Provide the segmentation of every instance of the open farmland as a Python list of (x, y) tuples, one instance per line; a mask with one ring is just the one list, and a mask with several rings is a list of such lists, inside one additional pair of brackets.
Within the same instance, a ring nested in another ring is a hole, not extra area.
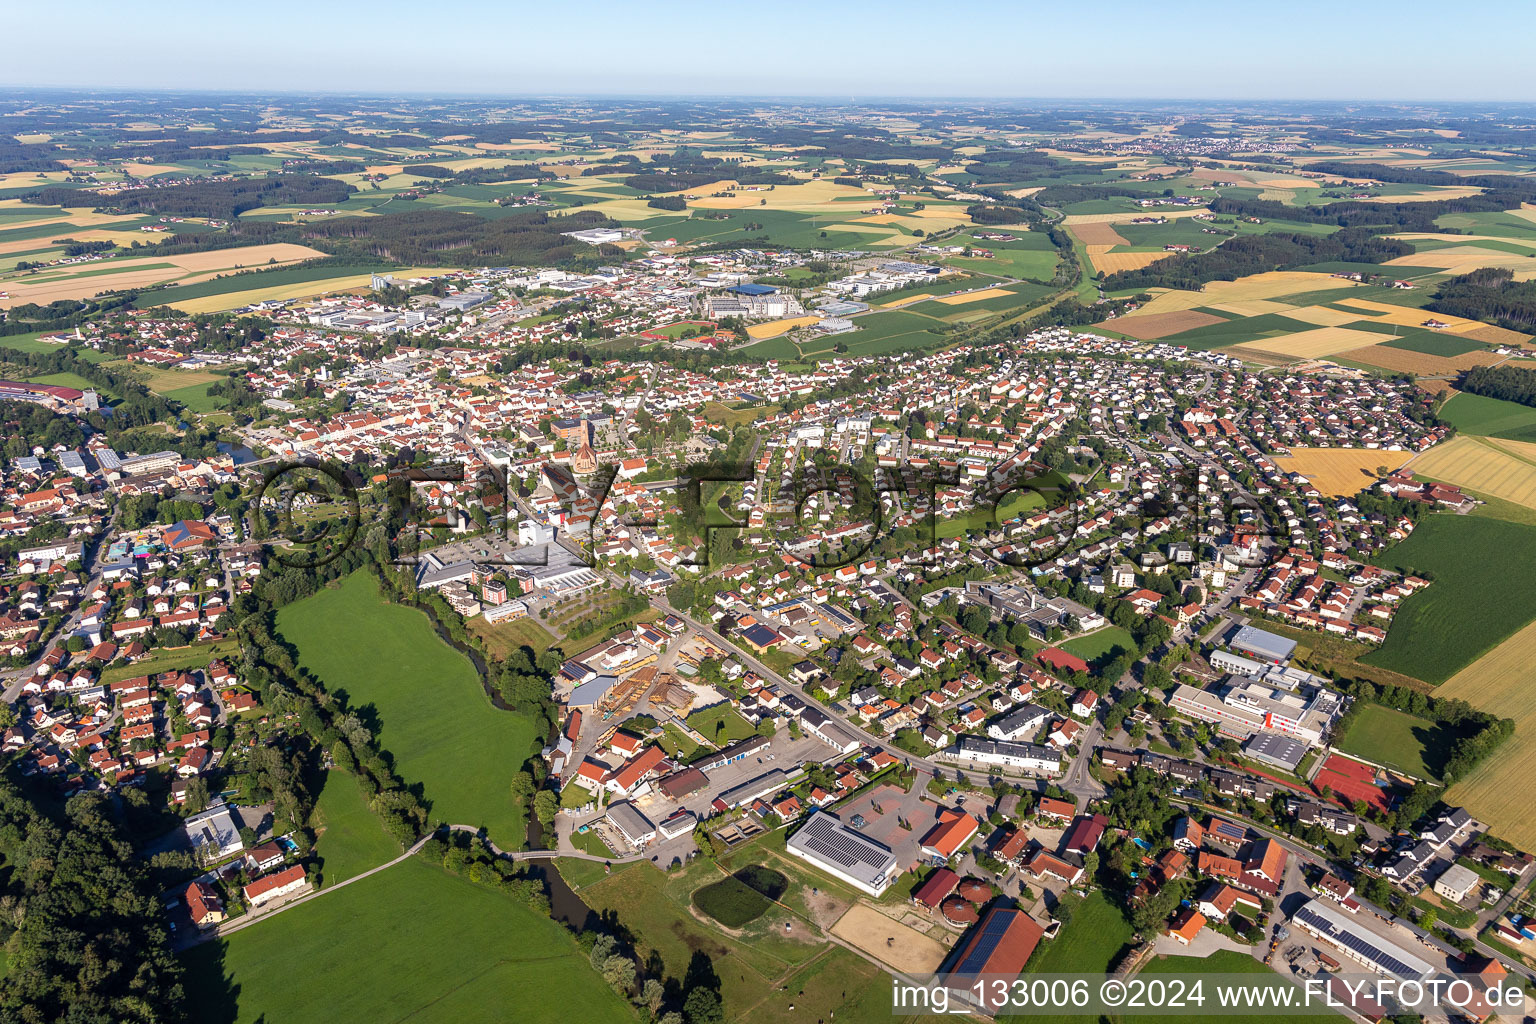
[(1392, 371), (1412, 373), (1419, 375), (1449, 376), (1477, 366), (1494, 364), (1504, 359), (1488, 349), (1478, 347), (1474, 350), (1450, 357), (1395, 346), (1389, 343), (1381, 343), (1333, 354), (1339, 360), (1364, 364)]
[(1108, 274), (1141, 269), (1158, 261), (1171, 257), (1172, 253), (1160, 251), (1097, 251), (1099, 247), (1089, 246), (1089, 258), (1096, 270)]
[(1526, 447), (1527, 442), (1463, 435), (1438, 445), (1414, 459), (1408, 466), (1418, 475), (1456, 485), (1536, 509), (1536, 452)]
[(1536, 440), (1536, 409), (1517, 403), (1464, 392), (1455, 394), (1439, 407), (1438, 416), (1452, 424), (1462, 434), (1505, 437), (1517, 440)]
[(1318, 359), (1386, 341), (1386, 336), (1344, 327), (1319, 327), (1282, 337), (1235, 346), (1235, 354), (1250, 349), (1294, 359)]
[(1390, 451), (1378, 449), (1328, 448), (1299, 448), (1292, 448), (1290, 457), (1277, 457), (1273, 460), (1283, 471), (1299, 473), (1308, 478), (1319, 491), (1329, 496), (1352, 495), (1378, 480), (1377, 467), (1384, 467), (1389, 471), (1395, 470), (1408, 461), (1412, 453), (1404, 451)]
[[(1299, 271), (1276, 271), (1253, 275), (1233, 281), (1212, 281), (1198, 291), (1170, 290), (1161, 292), (1139, 310), (1140, 314), (1163, 313), (1214, 305), (1218, 303), (1259, 299), (1278, 299), (1320, 291), (1342, 291), (1358, 287), (1356, 283), (1325, 274)], [(1418, 320), (1425, 319), (1421, 313)]]
[(30, 302), (44, 304), (60, 299), (87, 298), (106, 290), (178, 282), (196, 283), (230, 270), (262, 266), (282, 266), (326, 255), (306, 246), (288, 243), (275, 243), (267, 245), (237, 247), (170, 256), (147, 256), (140, 258), (120, 258), (75, 264), (31, 276), (0, 281), (0, 287), (9, 292), (9, 298), (0, 300), (0, 308)]
[(1435, 576), (1431, 585), (1404, 599), (1381, 648), (1361, 660), (1435, 684), (1445, 681), (1529, 623), (1536, 608), (1536, 574), (1509, 572), (1510, 552), (1536, 550), (1536, 528), (1488, 518), (1439, 513), (1428, 516), (1408, 538), (1372, 561), (1404, 572), (1427, 571)]
[(1452, 788), (1446, 798), (1468, 808), (1472, 814), (1489, 825), (1493, 833), (1526, 849), (1536, 848), (1536, 815), (1531, 815), (1530, 780), (1536, 773), (1536, 622), (1530, 623), (1437, 689), (1436, 696), (1462, 699), (1482, 710), (1515, 720), (1515, 733), (1496, 752)]
[(1192, 310), (1147, 315), (1138, 313), (1118, 318), (1109, 322), (1117, 332), (1139, 340), (1148, 341), (1223, 322), (1222, 318), (1209, 313)]
[(383, 872), (307, 902), (223, 939), (196, 946), (185, 954), (188, 987), (200, 1021), (221, 1024), (279, 1020), (293, 1024), (336, 1021), (339, 1005), (349, 1020), (406, 1020), (427, 1024), (485, 1024), (512, 1019), (547, 1024), (575, 1019), (596, 1024), (630, 1024), (634, 1012), (592, 971), (587, 957), (567, 930), (513, 898), (452, 875), (416, 856)]
[(423, 612), (386, 602), (370, 574), (360, 571), (314, 595), (283, 608), (277, 615), (278, 632), (298, 649), (298, 661), (332, 693), (345, 692), (351, 707), (369, 709), (376, 720), (373, 730), (407, 784), (421, 783), (434, 820), (485, 825), (492, 840), (504, 848), (515, 848), (522, 842), (525, 809), (511, 797), (511, 779), (537, 745), (532, 721), (492, 706), (470, 661), (438, 640)]
[(1118, 232), (1112, 224), (1104, 222), (1073, 224), (1070, 229), (1071, 233), (1086, 245), (1126, 245), (1130, 244), (1128, 240)]

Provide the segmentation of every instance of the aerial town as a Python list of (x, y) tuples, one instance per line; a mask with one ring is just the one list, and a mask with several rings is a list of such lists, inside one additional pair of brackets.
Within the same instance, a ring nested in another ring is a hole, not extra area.
[[(1536, 539), (1536, 345), (1516, 313), (1477, 315), (1463, 278), (1536, 268), (1535, 168), (1469, 177), (1466, 188), (1290, 139), (1243, 121), (1247, 145), (1147, 127), (1076, 136), (1072, 158), (1117, 170), (1116, 186), (1071, 182), (1053, 202), (1000, 189), (1074, 142), (977, 125), (990, 150), (962, 173), (841, 158), (763, 174), (649, 172), (625, 153), (654, 130), (637, 114), (623, 141), (557, 136), (525, 164), (487, 169), (440, 137), (414, 172), (370, 155), (336, 179), (276, 171), (285, 233), (235, 239), (229, 267), (198, 236), (240, 229), (222, 210), (241, 172), (118, 177), (109, 155), (7, 171), (0, 226), (54, 203), (81, 251), (0, 230), (5, 319), (0, 320), (0, 733), (0, 1003), (22, 1020), (64, 1019), (77, 1002), (126, 1020), (128, 1000), (220, 1008), (213, 1020), (333, 1019), (340, 1006), (516, 1020), (505, 993), (595, 1020), (720, 1024), (763, 1011), (785, 1020), (925, 1018), (890, 1004), (890, 985), (932, 979), (964, 1001), (974, 979), (1069, 973), (1116, 978), (1251, 975), (1329, 994), (1329, 1014), (1373, 1022), (1397, 1015), (1346, 984), (1355, 975), (1467, 981), (1474, 995), (1437, 1019), (1518, 1019), (1500, 993), (1536, 990), (1536, 826), (1522, 791), (1535, 750), (1525, 694), (1536, 590), (1517, 561)], [(469, 199), (534, 226), (543, 248), (455, 251), (456, 265), (314, 248), (369, 183), (403, 204)], [(1353, 250), (1175, 281), (1171, 267), (1230, 257), (1306, 206), (1268, 195), (1340, 188), (1345, 208), (1421, 191), (1391, 208), (1448, 206), (1441, 225), (1412, 210)], [(72, 988), (68, 935), (141, 975)], [(893, 238), (794, 223), (833, 198)], [(18, 154), (43, 127), (118, 116), (92, 107), (43, 117), (16, 109)], [(769, 226), (741, 245), (691, 230), (736, 210)], [(158, 255), (139, 256), (86, 221), (130, 215)], [(283, 167), (343, 158), (272, 129)], [(1478, 226), (1463, 192), (1507, 203)], [(1475, 253), (1458, 229), (1510, 233)], [(732, 120), (743, 147), (779, 159)], [(673, 176), (677, 189), (615, 183)], [(948, 1012), (995, 1015), (979, 998)]]

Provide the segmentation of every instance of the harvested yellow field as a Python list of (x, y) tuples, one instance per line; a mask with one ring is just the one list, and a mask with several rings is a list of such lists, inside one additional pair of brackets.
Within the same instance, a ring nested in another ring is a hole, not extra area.
[(1227, 302), (1213, 304), (1211, 308), (1245, 317), (1253, 317), (1267, 315), (1273, 313), (1285, 313), (1294, 308), (1286, 303), (1265, 299), (1253, 299)]
[(1273, 460), (1283, 471), (1301, 473), (1320, 491), (1328, 496), (1346, 496), (1355, 494), (1378, 479), (1378, 467), (1384, 467), (1390, 472), (1402, 466), (1412, 456), (1411, 452), (1356, 448), (1293, 448), (1291, 457), (1277, 457)]
[(1317, 326), (1342, 326), (1363, 319), (1363, 314), (1353, 314), (1323, 306), (1308, 306), (1304, 307), (1280, 309), (1275, 311), (1291, 319)]
[(1395, 258), (1385, 265), (1442, 269), (1455, 274), (1463, 274), (1479, 268), (1502, 268), (1528, 275), (1536, 271), (1536, 257), (1520, 255), (1503, 250), (1471, 246), (1452, 246)]
[(762, 207), (768, 209), (808, 212), (822, 212), (831, 204), (851, 198), (868, 199), (870, 195), (862, 189), (841, 185), (822, 179), (791, 185), (779, 185), (757, 191), (739, 191), (724, 197), (709, 197), (706, 193), (728, 187), (731, 181), (692, 189), (686, 191), (706, 197), (691, 203), (695, 208), (716, 209), (738, 209)]
[(998, 288), (991, 288), (978, 291), (969, 292), (958, 295), (952, 295), (936, 298), (936, 302), (947, 305), (961, 305), (977, 301), (1008, 296), (1013, 294), (1004, 289)]
[(1254, 349), (1296, 359), (1313, 359), (1324, 358), (1354, 349), (1370, 346), (1389, 340), (1389, 336), (1342, 327), (1319, 327), (1292, 335), (1250, 342), (1235, 347), (1242, 349)]
[(1112, 224), (1105, 222), (1095, 222), (1071, 226), (1070, 232), (1086, 245), (1128, 245), (1129, 241), (1117, 232)]
[(1367, 311), (1373, 322), (1391, 324), (1408, 327), (1419, 327), (1427, 320), (1433, 319), (1449, 325), (1439, 330), (1451, 333), (1462, 334), (1483, 326), (1480, 322), (1445, 314), (1429, 312), (1419, 309), (1353, 298), (1341, 298), (1338, 304)]
[(1427, 451), (1413, 460), (1410, 467), (1415, 473), (1536, 509), (1536, 445), (1467, 435), (1460, 435)]
[(942, 943), (862, 903), (855, 903), (831, 928), (833, 934), (897, 971), (909, 975), (929, 974), (937, 970), (948, 951)]
[(1374, 366), (1389, 370), (1424, 375), (1431, 374), (1435, 375), (1452, 374), (1478, 366), (1495, 364), (1504, 358), (1489, 350), (1481, 350), (1459, 354), (1453, 357), (1446, 357), (1399, 348), (1383, 344), (1371, 346), (1338, 354), (1339, 358)]
[(755, 340), (759, 340), (776, 337), (796, 328), (807, 326), (817, 323), (822, 318), (812, 315), (785, 319), (749, 326), (747, 330), (748, 335)]
[(275, 243), (261, 246), (238, 247), (172, 256), (154, 256), (96, 261), (59, 268), (60, 272), (3, 281), (8, 298), (0, 300), (0, 308), (32, 301), (43, 304), (61, 299), (83, 299), (106, 291), (168, 282), (197, 283), (222, 272), (243, 268), (289, 265), (326, 255), (317, 250), (291, 243)]
[(1530, 813), (1530, 781), (1536, 774), (1536, 621), (1515, 633), (1436, 689), (1436, 697), (1463, 699), (1476, 708), (1515, 720), (1515, 733), (1489, 758), (1447, 792), (1446, 801), (1466, 807), (1473, 816), (1488, 824), (1493, 833), (1525, 849), (1536, 847), (1536, 816)]
[(1222, 281), (1210, 282), (1198, 291), (1169, 289), (1159, 293), (1138, 312), (1147, 313), (1171, 312), (1226, 302), (1260, 299), (1282, 299), (1289, 295), (1328, 289), (1346, 290), (1359, 287), (1356, 283), (1327, 274), (1297, 271), (1273, 271), (1250, 276), (1229, 282)]
[(1532, 340), (1531, 336), (1507, 329), (1492, 325), (1482, 325), (1474, 329), (1457, 332), (1464, 338), (1498, 346), (1528, 346)]
[(1095, 269), (1108, 274), (1141, 269), (1160, 260), (1170, 257), (1172, 253), (1157, 251), (1133, 252), (1114, 252), (1090, 253), (1089, 258)]
[(892, 309), (897, 308), (917, 302), (933, 298), (932, 293), (920, 293), (920, 294), (900, 299), (879, 305), (880, 309)]
[(1372, 196), (1360, 201), (1371, 203), (1392, 203), (1457, 199), (1481, 194), (1484, 190), (1478, 187), (1464, 186), (1443, 186), (1433, 189), (1409, 194)]
[[(1129, 224), (1138, 218), (1152, 215), (1147, 211), (1140, 209), (1098, 214), (1084, 214), (1068, 215), (1060, 222), (1064, 225), (1074, 227), (1085, 224)], [(1200, 208), (1189, 208), (1172, 210), (1157, 210), (1156, 215), (1172, 220), (1193, 216), (1206, 212)]]
[[(172, 300), (162, 303), (188, 313), (222, 312), (265, 300), (297, 299), (323, 295), (333, 292), (356, 292), (366, 290), (371, 284), (371, 274), (354, 274), (315, 281), (257, 288), (179, 301)], [(406, 278), (428, 274), (440, 274), (449, 272), (449, 268), (422, 268), (391, 269), (394, 276)]]

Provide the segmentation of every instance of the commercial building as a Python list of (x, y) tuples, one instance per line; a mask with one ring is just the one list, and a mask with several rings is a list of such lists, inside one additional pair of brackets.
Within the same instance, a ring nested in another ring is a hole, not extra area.
[(786, 851), (868, 894), (879, 898), (897, 877), (897, 858), (891, 850), (848, 827), (835, 815), (817, 810), (786, 844)]
[(1415, 954), (1391, 940), (1378, 934), (1337, 908), (1314, 898), (1303, 905), (1293, 914), (1292, 923), (1315, 937), (1337, 948), (1347, 957), (1375, 972), (1404, 977), (1421, 978), (1432, 974), (1431, 965)]
[(1434, 892), (1453, 903), (1461, 903), (1478, 885), (1480, 878), (1477, 873), (1459, 864), (1453, 864), (1436, 879), (1433, 886)]
[(1250, 626), (1242, 626), (1229, 642), (1228, 646), (1241, 653), (1249, 655), (1265, 663), (1276, 665), (1283, 664), (1289, 660), (1297, 645), (1294, 640)]
[(1050, 747), (1037, 744), (1001, 741), (966, 735), (958, 738), (953, 746), (937, 752), (935, 757), (960, 763), (995, 765), (1016, 768), (1042, 775), (1055, 775), (1061, 772), (1061, 754)]
[(656, 826), (632, 804), (626, 801), (609, 804), (607, 815), (609, 821), (635, 849), (640, 849), (655, 839), (657, 832)]

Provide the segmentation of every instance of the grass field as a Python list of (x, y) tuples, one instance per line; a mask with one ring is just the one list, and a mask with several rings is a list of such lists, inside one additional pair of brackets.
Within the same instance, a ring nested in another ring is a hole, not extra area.
[(324, 883), (328, 886), (358, 875), (399, 855), (403, 850), (384, 832), (379, 820), (368, 807), (357, 777), (338, 768), (326, 773), (325, 782), (315, 805), (311, 823), (319, 832), (315, 850), (321, 861)]
[(195, 644), (185, 648), (157, 651), (151, 656), (128, 665), (114, 665), (103, 670), (101, 680), (102, 684), (109, 684), (123, 679), (181, 669), (204, 668), (216, 659), (239, 656), (239, 643), (233, 640), (224, 640), (214, 643)]
[[(1141, 975), (1178, 975), (1188, 979), (1202, 975), (1275, 975), (1273, 968), (1258, 961), (1246, 953), (1226, 949), (1217, 951), (1208, 957), (1157, 957), (1142, 967)], [(1280, 1014), (1276, 1013), (1250, 1014), (1223, 1012), (1220, 1019), (1235, 1024), (1304, 1024), (1339, 1015), (1321, 1010), (1315, 1013)], [(1142, 1015), (1131, 1014), (1116, 1017), (1123, 1024), (1150, 1024), (1169, 1020), (1166, 1016)]]
[(630, 1024), (634, 1012), (593, 972), (573, 937), (558, 923), (534, 913), (518, 901), (449, 874), (417, 857), (385, 871), (292, 909), (221, 940), (198, 945), (184, 955), (189, 1000), (203, 1022), (333, 1022), (342, 1006), (345, 1020), (411, 1021), (417, 1024), (487, 1024), (510, 1020), (562, 1024), (573, 1019), (600, 1024)]
[(1536, 815), (1531, 814), (1530, 780), (1536, 771), (1536, 622), (1532, 622), (1439, 687), (1437, 696), (1463, 699), (1480, 709), (1515, 720), (1515, 734), (1470, 774), (1456, 783), (1446, 797), (1464, 806), (1496, 834), (1526, 849), (1536, 848)]
[(1536, 456), (1526, 447), (1530, 442), (1462, 435), (1436, 446), (1412, 460), (1408, 467), (1414, 472), (1434, 479), (1474, 489), (1527, 507), (1536, 508)]
[(1135, 933), (1122, 911), (1099, 889), (1074, 905), (1071, 920), (1055, 939), (1041, 945), (1025, 967), (1026, 974), (1069, 972), (1106, 973)]
[(1469, 393), (1457, 393), (1441, 405), (1439, 412), (1440, 417), (1453, 425), (1463, 434), (1503, 437), (1518, 440), (1536, 440), (1536, 409), (1525, 405)]
[(1395, 470), (1405, 463), (1413, 453), (1378, 449), (1314, 448), (1293, 448), (1291, 457), (1277, 457), (1273, 460), (1282, 471), (1302, 473), (1321, 492), (1329, 496), (1352, 495), (1376, 481), (1378, 467)]
[(1356, 721), (1342, 741), (1335, 744), (1336, 749), (1417, 778), (1434, 781), (1438, 779), (1451, 744), (1457, 738), (1456, 731), (1448, 726), (1376, 704), (1362, 704)]
[(1481, 517), (1435, 514), (1423, 521), (1409, 538), (1374, 559), (1378, 564), (1406, 571), (1426, 571), (1435, 575), (1432, 585), (1404, 600), (1381, 649), (1360, 660), (1437, 684), (1445, 681), (1516, 632), (1536, 615), (1536, 576), (1510, 570), (1511, 552), (1531, 551), (1536, 544), (1536, 528)]
[(555, 638), (534, 619), (525, 616), (492, 624), (478, 616), (468, 621), (468, 630), (480, 637), (485, 644), (487, 652), (495, 659), (505, 658), (515, 649), (526, 646), (540, 655), (555, 642)]
[[(727, 743), (746, 738), (754, 734), (755, 730), (751, 724), (728, 705), (722, 704), (692, 713), (685, 719), (689, 726), (710, 740)], [(723, 724), (723, 732), (719, 731)]]
[(281, 609), (277, 618), (278, 632), (299, 650), (299, 662), (333, 693), (345, 691), (351, 706), (363, 711), (382, 747), (393, 755), (395, 768), (408, 784), (422, 783), (433, 819), (487, 827), (491, 839), (504, 849), (519, 849), (524, 839), (525, 809), (510, 796), (510, 782), (538, 741), (531, 721), (492, 707), (470, 662), (438, 640), (423, 612), (385, 602), (372, 576), (360, 571), (319, 593)]
[(1128, 653), (1135, 651), (1135, 641), (1129, 632), (1117, 626), (1108, 626), (1091, 633), (1068, 640), (1061, 645), (1066, 650), (1088, 661), (1094, 661), (1118, 648)]

